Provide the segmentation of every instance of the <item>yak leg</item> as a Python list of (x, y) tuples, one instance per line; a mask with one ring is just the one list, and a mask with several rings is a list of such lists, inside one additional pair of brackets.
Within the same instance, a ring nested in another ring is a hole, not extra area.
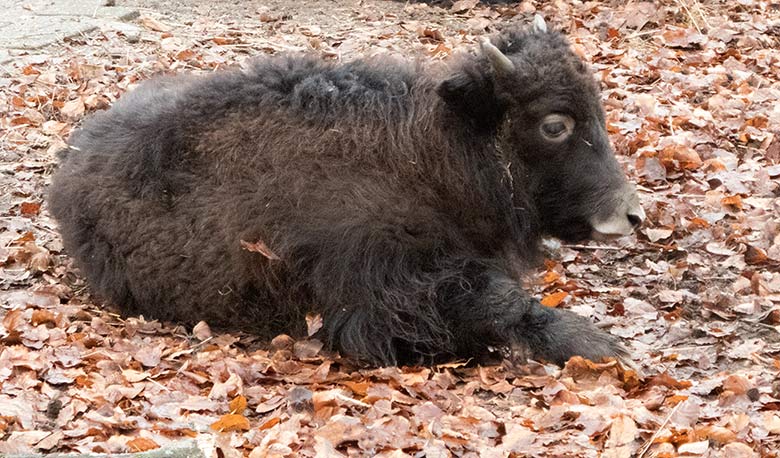
[[(615, 337), (597, 328), (587, 319), (572, 312), (546, 307), (523, 291), (518, 282), (492, 268), (472, 262), (464, 268), (453, 268), (449, 262), (432, 271), (421, 271), (413, 268), (412, 255), (379, 257), (372, 255), (369, 250), (356, 276), (354, 266), (326, 263), (318, 273), (310, 277), (316, 300), (324, 309), (324, 338), (330, 345), (352, 356), (375, 364), (424, 363), (458, 356), (467, 358), (484, 354), (488, 346), (518, 348), (527, 356), (563, 365), (571, 357), (577, 355), (596, 361), (606, 357), (626, 358), (626, 351)], [(378, 251), (389, 253), (388, 245)]]
[[(328, 237), (329, 243), (314, 249), (302, 250), (297, 262), (310, 268), (300, 270), (305, 274), (304, 279), (323, 318), (323, 327), (319, 333), (329, 346), (359, 360), (379, 365), (430, 363), (444, 355), (454, 355), (447, 323), (443, 320), (431, 295), (432, 287), (437, 283), (419, 266), (426, 262), (423, 257), (407, 249), (407, 244), (360, 231), (352, 231), (352, 237)], [(316, 260), (306, 260), (312, 253), (318, 256)]]
[(524, 355), (562, 365), (571, 357), (577, 355), (596, 361), (606, 357), (625, 358), (628, 354), (617, 338), (597, 328), (587, 319), (569, 311), (556, 309), (544, 306), (524, 292), (518, 283), (507, 276), (497, 272), (483, 271), (466, 282), (461, 281), (456, 285), (449, 284), (440, 294), (444, 314), (455, 341), (459, 343), (458, 353), (465, 355), (476, 354), (487, 345), (504, 346), (522, 350)]

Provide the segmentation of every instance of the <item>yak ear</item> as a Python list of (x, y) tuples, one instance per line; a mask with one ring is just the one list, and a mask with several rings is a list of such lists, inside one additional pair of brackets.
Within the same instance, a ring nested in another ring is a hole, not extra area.
[(465, 66), (440, 84), (437, 90), (439, 95), (453, 111), (468, 119), (480, 130), (490, 131), (498, 127), (505, 110), (505, 105), (499, 99), (496, 93), (496, 89), (492, 74), (475, 65), (473, 66)]

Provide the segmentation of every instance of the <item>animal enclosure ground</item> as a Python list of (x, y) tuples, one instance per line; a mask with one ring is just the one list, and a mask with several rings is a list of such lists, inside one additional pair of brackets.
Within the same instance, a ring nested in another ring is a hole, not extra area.
[[(125, 3), (142, 8), (142, 15), (132, 26), (116, 26), (22, 55), (0, 70), (0, 453), (142, 451), (190, 438), (226, 457), (361, 456), (406, 457), (629, 456), (777, 457), (780, 441), (780, 7), (772, 1), (530, 2), (483, 5), (474, 0), (430, 4), (383, 1), (238, 2), (133, 0)], [(133, 318), (123, 319), (95, 303), (64, 252), (43, 198), (57, 151), (86, 114), (105, 108), (141, 81), (161, 72), (208, 72), (242, 63), (255, 54), (308, 51), (330, 59), (348, 59), (366, 54), (393, 53), (440, 60), (509, 24), (528, 22), (537, 12), (567, 33), (576, 50), (589, 61), (602, 84), (609, 133), (622, 164), (637, 183), (649, 222), (631, 239), (567, 247), (550, 241), (547, 261), (528, 281), (545, 305), (573, 309), (624, 339), (637, 368), (573, 359), (563, 368), (532, 362), (523, 367), (454, 365), (363, 370), (322, 349), (318, 341), (277, 337), (269, 347), (248, 336), (212, 333), (205, 324), (189, 329)]]

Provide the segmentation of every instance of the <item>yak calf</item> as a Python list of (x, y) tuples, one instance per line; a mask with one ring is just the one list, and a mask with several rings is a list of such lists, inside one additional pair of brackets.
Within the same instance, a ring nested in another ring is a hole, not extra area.
[(448, 65), (386, 58), (331, 62), (308, 56), (259, 57), (247, 70), (154, 79), (122, 97), (110, 110), (93, 115), (72, 137), (50, 188), (50, 208), (60, 227), (66, 248), (98, 296), (119, 306), (123, 312), (192, 324), (204, 320), (216, 328), (241, 329), (269, 338), (279, 333), (304, 334), (306, 313), (320, 313), (325, 323), (318, 335), (331, 347), (366, 363), (383, 365), (475, 356), (490, 348), (520, 348), (527, 355), (561, 364), (574, 354), (595, 359), (623, 354), (619, 341), (570, 311), (544, 307), (521, 288), (521, 274), (536, 260), (539, 238), (550, 235), (569, 241), (626, 235), (645, 218), (634, 189), (627, 181), (609, 144), (597, 85), (585, 64), (571, 51), (564, 37), (537, 20), (533, 28), (508, 30)]

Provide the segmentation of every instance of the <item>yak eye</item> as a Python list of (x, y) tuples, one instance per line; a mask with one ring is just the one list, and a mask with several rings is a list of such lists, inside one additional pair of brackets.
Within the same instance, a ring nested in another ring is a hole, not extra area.
[(550, 114), (543, 119), (540, 128), (541, 136), (548, 141), (558, 143), (564, 141), (572, 134), (574, 126), (574, 120), (569, 116), (561, 114)]
[(566, 129), (564, 122), (552, 122), (541, 125), (545, 135), (549, 137), (557, 137), (563, 134)]

